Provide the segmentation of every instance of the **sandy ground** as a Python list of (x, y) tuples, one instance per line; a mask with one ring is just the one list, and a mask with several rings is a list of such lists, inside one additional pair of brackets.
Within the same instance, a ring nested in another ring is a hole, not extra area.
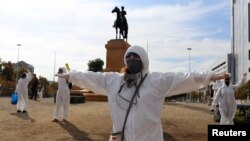
[[(108, 106), (106, 102), (88, 102), (81, 104), (71, 104), (70, 107), (68, 122), (61, 122), (57, 123), (51, 122), (55, 106), (52, 98), (43, 99), (39, 101), (29, 100), (28, 114), (16, 113), (16, 106), (10, 104), (10, 98), (4, 98), (0, 97), (0, 141), (107, 141), (111, 130), (111, 120), (109, 114)], [(162, 122), (164, 130), (164, 141), (207, 141), (207, 124), (218, 124), (213, 122), (211, 113), (207, 104), (175, 103), (165, 103), (162, 114)]]

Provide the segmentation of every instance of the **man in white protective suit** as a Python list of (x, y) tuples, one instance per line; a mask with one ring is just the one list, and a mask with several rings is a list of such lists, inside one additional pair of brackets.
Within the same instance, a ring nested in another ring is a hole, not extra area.
[[(215, 98), (219, 88), (223, 85), (223, 81), (221, 80), (216, 80), (216, 81), (212, 83), (212, 89), (214, 92), (213, 91), (212, 103), (213, 103), (213, 102)], [(211, 105), (211, 111), (214, 111), (214, 107), (213, 104), (212, 104)]]
[(99, 94), (108, 95), (108, 102), (113, 125), (113, 131), (109, 141), (163, 141), (163, 131), (160, 117), (164, 102), (165, 97), (195, 90), (209, 84), (211, 80), (224, 79), (228, 74), (214, 75), (210, 73), (204, 72), (199, 73), (195, 72), (187, 73), (177, 73), (171, 72), (167, 73), (157, 72), (149, 73), (149, 60), (146, 52), (141, 46), (132, 46), (127, 49), (124, 58), (124, 62), (126, 66), (126, 71), (123, 73), (110, 72), (98, 73), (86, 71), (87, 72), (80, 72), (72, 70), (66, 75), (62, 75), (58, 77), (66, 78), (71, 82), (79, 87), (86, 88)]
[(23, 73), (19, 79), (17, 85), (16, 84), (16, 88), (15, 92), (17, 93), (18, 96), (17, 109), (18, 114), (20, 112), (26, 113), (27, 112), (28, 92), (28, 85), (29, 83), (32, 79), (32, 75), (30, 71), (27, 72), (29, 73)]
[(234, 119), (237, 108), (237, 104), (235, 98), (235, 93), (236, 89), (246, 81), (246, 73), (244, 73), (243, 76), (239, 82), (235, 85), (230, 84), (230, 77), (228, 77), (224, 79), (224, 83), (218, 90), (215, 98), (212, 105), (214, 107), (217, 105), (215, 104), (219, 104), (219, 109), (221, 117), (220, 122), (221, 125), (232, 125), (234, 124), (233, 119)]
[[(56, 105), (54, 113), (54, 117), (52, 121), (54, 122), (58, 122), (59, 120), (59, 114), (62, 109), (63, 116), (61, 121), (66, 121), (67, 119), (68, 113), (68, 109), (70, 102), (70, 90), (68, 86), (67, 80), (64, 78), (60, 78), (59, 76), (58, 81), (58, 88), (56, 96)], [(63, 74), (61, 75), (66, 74), (66, 69), (65, 67), (61, 67), (56, 75)]]

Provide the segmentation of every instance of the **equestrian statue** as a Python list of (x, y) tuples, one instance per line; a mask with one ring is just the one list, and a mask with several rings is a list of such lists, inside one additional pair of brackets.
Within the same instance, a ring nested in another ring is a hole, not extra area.
[(113, 26), (116, 30), (116, 39), (118, 39), (118, 28), (119, 30), (119, 39), (121, 39), (121, 34), (124, 40), (125, 38), (127, 41), (128, 34), (127, 36), (128, 32), (128, 25), (125, 15), (126, 15), (126, 11), (124, 10), (124, 6), (122, 6), (121, 8), (121, 12), (120, 9), (117, 7), (115, 7), (112, 11), (112, 13), (116, 13), (117, 17), (116, 15), (116, 19)]

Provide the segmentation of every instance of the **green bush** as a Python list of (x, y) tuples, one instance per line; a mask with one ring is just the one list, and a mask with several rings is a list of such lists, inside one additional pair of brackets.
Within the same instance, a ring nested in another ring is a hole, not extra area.
[(242, 100), (243, 99), (247, 99), (247, 94), (250, 93), (249, 89), (250, 91), (250, 80), (248, 81), (244, 84), (239, 87), (236, 91), (236, 92), (235, 96), (237, 100), (238, 99)]

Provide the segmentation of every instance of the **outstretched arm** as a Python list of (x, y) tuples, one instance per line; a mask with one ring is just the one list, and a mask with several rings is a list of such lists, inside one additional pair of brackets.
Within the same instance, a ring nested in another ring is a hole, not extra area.
[(214, 81), (226, 78), (231, 77), (231, 74), (229, 73), (226, 73), (222, 74), (212, 74), (211, 79), (210, 77), (210, 81)]
[(169, 96), (184, 93), (193, 91), (206, 86), (212, 81), (223, 79), (230, 76), (230, 74), (229, 73), (221, 74), (214, 74), (207, 72), (193, 72), (189, 73), (175, 73), (172, 78), (172, 82), (171, 80), (170, 82), (171, 78), (166, 80), (171, 83), (171, 89), (168, 90), (172, 91), (167, 94)]
[[(112, 81), (113, 79), (117, 78), (117, 74), (115, 73), (104, 73), (87, 71), (85, 72), (80, 72), (73, 70), (72, 70), (67, 74), (58, 74), (54, 75), (62, 78), (66, 78), (69, 82), (71, 82), (75, 85), (82, 88), (85, 88), (99, 94), (107, 95), (107, 91), (108, 87)], [(107, 80), (112, 79), (109, 81)]]
[(235, 87), (235, 89), (239, 88), (239, 86), (245, 83), (246, 79), (247, 73), (244, 73), (242, 76), (242, 77), (237, 84), (233, 85), (232, 85), (234, 89)]

